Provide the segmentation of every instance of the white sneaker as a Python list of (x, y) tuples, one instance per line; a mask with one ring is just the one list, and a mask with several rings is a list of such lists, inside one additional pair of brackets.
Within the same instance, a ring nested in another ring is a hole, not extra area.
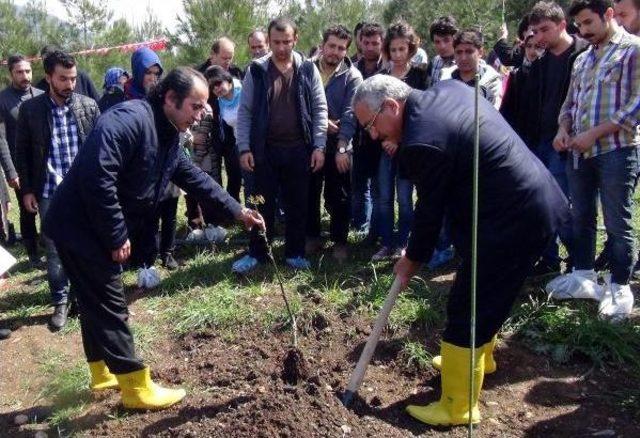
[(148, 268), (144, 267), (139, 269), (137, 275), (137, 284), (139, 288), (153, 289), (159, 285), (161, 280), (158, 272), (154, 266)]
[(604, 293), (604, 288), (597, 283), (597, 273), (593, 270), (574, 270), (573, 272), (559, 276), (550, 281), (546, 286), (546, 290), (555, 300), (580, 299), (591, 299), (599, 301)]
[(194, 230), (190, 231), (186, 238), (186, 242), (192, 243), (196, 243), (203, 242), (205, 239), (205, 235), (203, 230), (199, 229), (192, 229)]
[(634, 303), (634, 297), (629, 285), (619, 285), (615, 283), (611, 283), (611, 287), (606, 290), (601, 300), (599, 307), (599, 316), (603, 319), (608, 319), (614, 322), (619, 322), (627, 318), (631, 313)]

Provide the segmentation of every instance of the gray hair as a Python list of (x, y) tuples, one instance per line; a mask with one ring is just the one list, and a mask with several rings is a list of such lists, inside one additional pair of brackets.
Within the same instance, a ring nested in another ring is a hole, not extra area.
[(374, 112), (378, 110), (382, 104), (384, 100), (390, 98), (399, 101), (405, 101), (410, 95), (412, 88), (402, 81), (389, 75), (377, 74), (365, 80), (357, 89), (353, 98), (352, 103), (353, 108), (361, 102), (367, 105), (370, 110)]

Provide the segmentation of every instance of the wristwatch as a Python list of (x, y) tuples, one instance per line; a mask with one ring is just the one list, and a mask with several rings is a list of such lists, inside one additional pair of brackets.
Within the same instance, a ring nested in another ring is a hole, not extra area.
[(353, 146), (350, 142), (347, 146), (340, 146), (338, 149), (338, 153), (343, 154), (348, 152), (352, 152), (353, 148)]

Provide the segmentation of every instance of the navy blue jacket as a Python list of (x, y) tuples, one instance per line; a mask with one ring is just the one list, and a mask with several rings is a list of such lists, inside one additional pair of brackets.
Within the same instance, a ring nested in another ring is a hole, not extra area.
[(44, 224), (44, 233), (56, 243), (87, 258), (104, 261), (105, 257), (111, 258), (110, 252), (121, 247), (130, 236), (138, 234), (143, 227), (148, 226), (144, 220), (156, 209), (169, 180), (203, 202), (216, 202), (231, 215), (237, 216), (242, 208), (236, 201), (204, 172), (193, 165), (187, 156), (180, 150), (178, 132), (167, 119), (161, 108), (154, 108), (145, 100), (132, 100), (114, 106), (101, 117), (78, 154), (70, 170), (56, 191)]
[[(474, 90), (459, 81), (443, 81), (425, 91), (413, 91), (405, 104), (403, 136), (400, 148), (400, 159), (410, 179), (417, 185), (418, 197), (407, 254), (411, 260), (423, 262), (429, 260), (440, 232), (445, 211), (450, 222), (455, 248), (464, 259), (470, 257), (471, 239), (474, 129)], [(488, 101), (480, 98), (479, 237), (479, 257), (499, 257), (502, 262), (508, 262), (509, 254), (516, 254), (534, 245), (538, 247), (541, 239), (548, 239), (568, 217), (568, 203), (553, 177)]]

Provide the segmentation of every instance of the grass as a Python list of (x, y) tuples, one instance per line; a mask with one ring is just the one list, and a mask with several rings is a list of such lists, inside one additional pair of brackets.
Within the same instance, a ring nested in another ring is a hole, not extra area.
[(417, 371), (423, 371), (432, 368), (431, 361), (433, 359), (433, 355), (428, 352), (422, 342), (406, 341), (405, 342), (401, 351), (400, 356), (404, 361), (407, 368)]

